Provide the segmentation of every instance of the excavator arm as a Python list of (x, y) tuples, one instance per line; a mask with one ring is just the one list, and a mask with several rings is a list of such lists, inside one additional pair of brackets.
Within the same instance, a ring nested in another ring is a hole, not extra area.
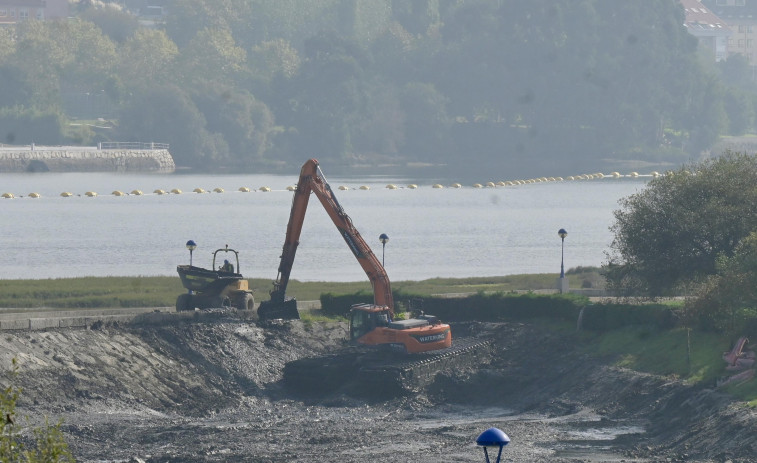
[(286, 298), (286, 291), (311, 193), (315, 194), (368, 277), (373, 287), (375, 305), (388, 307), (390, 319), (394, 314), (394, 304), (388, 277), (383, 266), (362, 237), (334, 195), (320, 168), (317, 160), (311, 158), (303, 165), (294, 195), (277, 277), (271, 296), (271, 300), (263, 302), (258, 311), (260, 319), (281, 318), (299, 318), (296, 308), (296, 301)]

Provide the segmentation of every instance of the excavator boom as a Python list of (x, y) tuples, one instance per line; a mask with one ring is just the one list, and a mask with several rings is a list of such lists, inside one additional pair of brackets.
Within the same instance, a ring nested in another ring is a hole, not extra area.
[(281, 318), (298, 318), (295, 300), (286, 298), (286, 292), (298, 245), (311, 193), (315, 194), (368, 277), (373, 287), (375, 305), (389, 307), (390, 319), (394, 314), (394, 303), (388, 277), (382, 265), (353, 224), (350, 218), (339, 203), (321, 170), (317, 160), (311, 158), (302, 166), (298, 182), (294, 193), (290, 215), (277, 276), (271, 296), (271, 300), (263, 302), (258, 311), (260, 319)]
[(311, 192), (317, 197), (371, 282), (374, 298), (373, 304), (356, 304), (351, 308), (350, 339), (357, 344), (380, 346), (409, 353), (418, 353), (444, 349), (451, 346), (451, 333), (449, 325), (443, 324), (434, 316), (422, 315), (418, 318), (403, 320), (394, 320), (394, 302), (388, 277), (383, 266), (362, 237), (338, 201), (320, 169), (317, 159), (310, 159), (303, 165), (295, 192), (278, 272), (270, 300), (261, 304), (258, 314), (261, 319), (274, 318), (298, 318), (296, 303), (293, 299), (286, 300), (285, 295)]

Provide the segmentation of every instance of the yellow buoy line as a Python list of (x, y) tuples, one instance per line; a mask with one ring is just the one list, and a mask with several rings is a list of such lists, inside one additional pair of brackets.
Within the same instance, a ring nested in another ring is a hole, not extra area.
[[(483, 183), (474, 183), (469, 186), (476, 189), (506, 187), (548, 182), (573, 181), (601, 179), (635, 178), (646, 177), (655, 178), (666, 175), (672, 175), (672, 173), (661, 173), (654, 171), (648, 174), (640, 174), (636, 172), (631, 172), (627, 174), (622, 174), (618, 172), (612, 172), (608, 174), (598, 173), (586, 174), (564, 177), (544, 177), (503, 181), (490, 181)], [(269, 192), (276, 191), (268, 186), (262, 186), (256, 189), (243, 186), (232, 192), (248, 193), (253, 192)], [(141, 190), (135, 189), (128, 192), (117, 190), (111, 192), (111, 196), (140, 196), (147, 195)], [(170, 190), (158, 189), (153, 190), (152, 195), (173, 195), (184, 194), (180, 188), (174, 188)], [(224, 188), (218, 187), (208, 190), (199, 187), (192, 190), (194, 194), (221, 193), (227, 192)], [(98, 193), (90, 190), (78, 195), (68, 191), (61, 192), (59, 197), (71, 197), (76, 196), (97, 197)], [(455, 182), (447, 186), (440, 183), (431, 184), (431, 188), (438, 189), (448, 188), (459, 189), (465, 187), (460, 183)], [(384, 187), (389, 190), (406, 189), (419, 189), (418, 184), (409, 184), (405, 186), (399, 186), (395, 184), (388, 184)], [(371, 186), (363, 185), (353, 188), (343, 185), (339, 185), (338, 190), (370, 190)], [(6, 199), (23, 198), (24, 195), (19, 195), (9, 192), (0, 193), (0, 198)], [(43, 196), (36, 192), (32, 192), (24, 196), (32, 198), (40, 198)], [(296, 185), (289, 185), (284, 189), (291, 192), (296, 190)]]

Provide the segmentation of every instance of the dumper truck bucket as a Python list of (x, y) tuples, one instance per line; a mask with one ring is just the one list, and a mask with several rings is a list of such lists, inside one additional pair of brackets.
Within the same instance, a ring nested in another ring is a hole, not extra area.
[(263, 301), (258, 309), (258, 316), (260, 320), (285, 319), (300, 319), (296, 299), (290, 299), (282, 301), (275, 300)]

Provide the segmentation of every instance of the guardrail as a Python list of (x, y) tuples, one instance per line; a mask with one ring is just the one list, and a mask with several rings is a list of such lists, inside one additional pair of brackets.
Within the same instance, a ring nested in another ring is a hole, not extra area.
[(98, 149), (103, 150), (169, 150), (169, 144), (163, 143), (157, 143), (151, 142), (147, 143), (143, 142), (100, 142), (98, 145)]

